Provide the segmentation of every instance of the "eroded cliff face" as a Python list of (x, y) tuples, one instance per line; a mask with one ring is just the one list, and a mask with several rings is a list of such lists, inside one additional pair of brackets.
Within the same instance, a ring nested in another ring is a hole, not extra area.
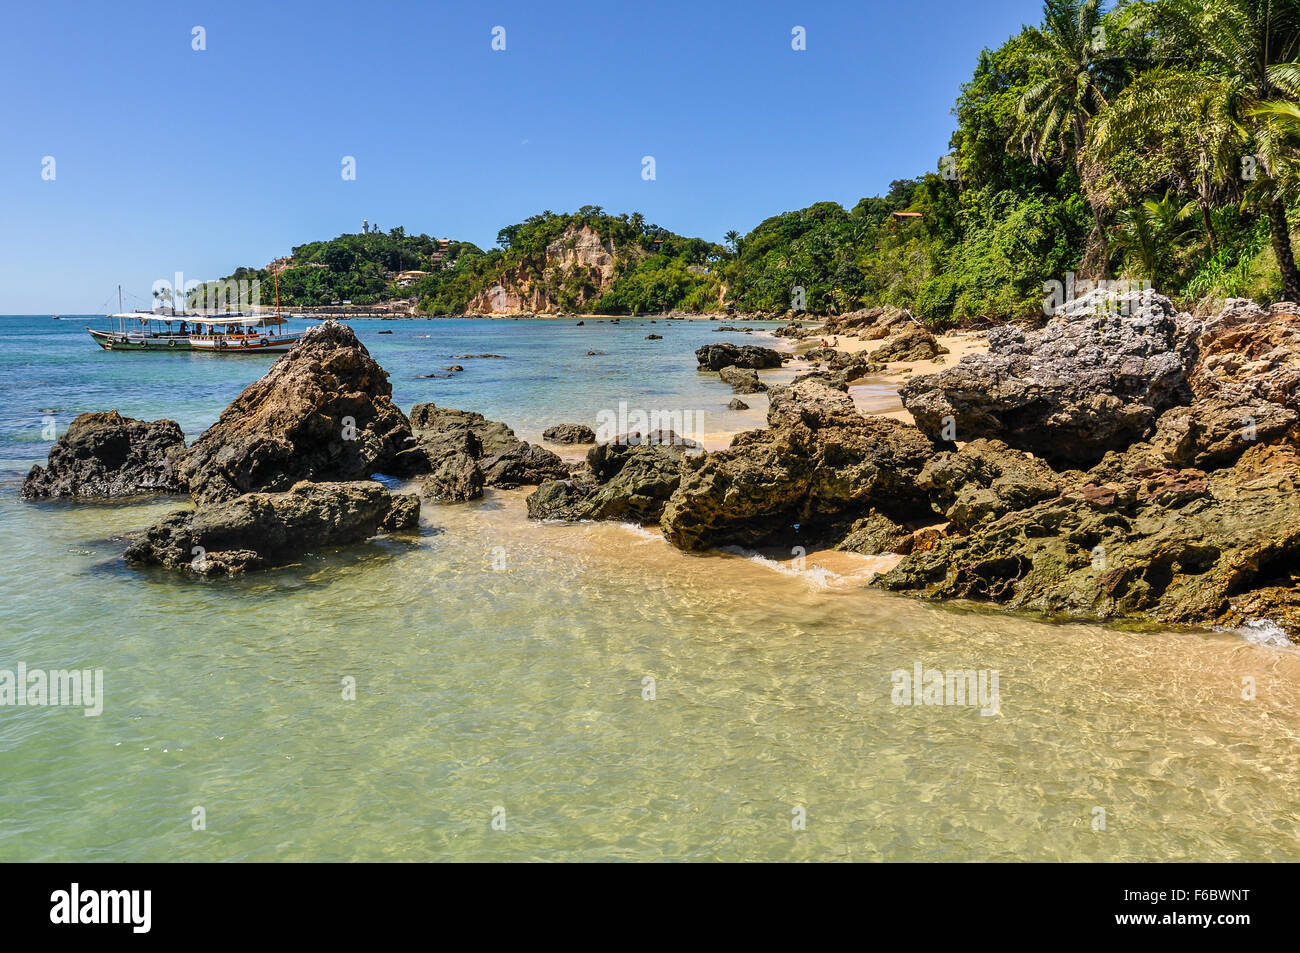
[[(505, 272), (493, 285), (469, 301), (465, 310), (471, 314), (515, 314), (574, 310), (602, 296), (613, 282), (618, 251), (611, 241), (602, 240), (597, 232), (587, 226), (571, 227), (547, 246), (540, 277), (524, 265)], [(635, 253), (635, 249), (627, 249), (624, 253)]]

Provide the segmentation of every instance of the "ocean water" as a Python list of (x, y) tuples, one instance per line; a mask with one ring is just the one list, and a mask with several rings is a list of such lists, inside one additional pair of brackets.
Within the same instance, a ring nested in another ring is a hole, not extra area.
[[(810, 554), (805, 567), (739, 554), (683, 556), (651, 531), (615, 524), (548, 525), (525, 520), (522, 489), (457, 506), (425, 505), (420, 534), (310, 555), (297, 566), (220, 581), (128, 569), (119, 558), (127, 539), (179, 503), (23, 503), (16, 492), (23, 473), (47, 453), (49, 419), (61, 431), (78, 411), (115, 408), (132, 417), (173, 417), (193, 439), (273, 358), (102, 353), (78, 320), (0, 317), (0, 670), (103, 669), (103, 714), (87, 718), (78, 707), (0, 707), (0, 860), (815, 860), (1300, 860), (1300, 651), (1252, 631), (1198, 632), (1050, 624), (965, 606), (938, 606), (864, 588), (872, 561), (840, 554)], [(532, 439), (549, 423), (587, 420), (620, 404), (698, 412), (707, 443), (762, 420), (761, 394), (740, 414), (724, 410), (731, 391), (694, 369), (693, 348), (717, 340), (763, 343), (759, 335), (717, 334), (707, 322), (574, 326), (574, 320), (355, 322), (359, 335), (390, 374), (401, 407), (426, 400), (484, 412)], [(997, 675), (996, 704), (902, 704), (895, 684), (916, 667)], [(450, 380), (418, 378), (455, 362), (467, 369)], [(452, 360), (453, 354), (506, 354), (505, 360)]]

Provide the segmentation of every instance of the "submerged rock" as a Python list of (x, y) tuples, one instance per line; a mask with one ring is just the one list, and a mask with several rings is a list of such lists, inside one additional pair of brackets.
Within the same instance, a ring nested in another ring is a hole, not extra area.
[(698, 364), (703, 368), (714, 371), (730, 366), (758, 369), (780, 367), (786, 355), (773, 349), (750, 345), (741, 346), (723, 343), (708, 345), (698, 348), (695, 353)]
[(728, 409), (735, 410), (745, 410), (750, 409), (749, 405), (738, 398), (733, 398), (728, 404)]
[(938, 441), (954, 428), (957, 440), (995, 437), (1018, 449), (1031, 451), (1058, 465), (1094, 464), (1107, 450), (1119, 450), (1150, 435), (1161, 413), (1192, 398), (1186, 375), (1195, 355), (1195, 321), (1188, 315), (1176, 313), (1168, 298), (1153, 294), (1116, 295), (1098, 291), (1066, 304), (1041, 332), (1010, 326), (990, 330), (988, 355), (967, 355), (957, 364), (938, 373), (912, 378), (899, 393), (920, 429)]
[(759, 380), (756, 369), (744, 369), (729, 365), (720, 369), (719, 376), (721, 381), (731, 386), (733, 393), (742, 394), (749, 394), (767, 391), (767, 385)]
[(419, 501), (413, 494), (393, 495), (377, 482), (310, 483), (303, 480), (286, 492), (251, 493), (196, 509), (173, 512), (145, 532), (124, 554), (127, 562), (218, 575), (282, 565), (316, 549), (359, 542), (377, 534), (413, 528), (418, 525)]
[(21, 493), (24, 498), (106, 498), (145, 494), (184, 492), (184, 487), (178, 476), (178, 463), (185, 450), (185, 438), (177, 423), (167, 419), (150, 422), (124, 417), (115, 411), (84, 413), (76, 417), (50, 451), (46, 466), (34, 466), (22, 484)]
[(299, 341), (273, 364), (265, 376), (245, 389), (187, 452), (179, 474), (198, 505), (221, 502), (254, 490), (285, 490), (300, 480), (341, 481), (364, 479), (376, 473), (407, 477), (426, 466), (416, 449), (407, 417), (392, 403), (389, 377), (347, 326), (331, 321), (307, 330)]

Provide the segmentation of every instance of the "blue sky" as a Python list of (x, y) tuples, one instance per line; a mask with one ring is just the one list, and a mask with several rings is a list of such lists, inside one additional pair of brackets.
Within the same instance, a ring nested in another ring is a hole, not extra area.
[[(322, 0), (311, 3), (28, 3), (7, 5), (0, 24), (0, 129), (0, 313), (100, 311), (118, 283), (143, 301), (157, 278), (218, 278), (240, 265), (260, 266), (304, 242), (359, 230), (361, 220), (493, 246), (498, 229), (544, 209), (570, 211), (590, 203), (612, 212), (635, 211), (676, 232), (718, 240), (730, 228), (745, 232), (769, 215), (829, 199), (847, 205), (936, 166), (954, 127), (951, 106), (983, 46), (996, 46), (1041, 13), (1039, 0), (839, 2), (745, 2), (363, 3)], [(806, 28), (806, 51), (791, 50), (793, 27)], [(355, 181), (341, 178), (343, 156), (356, 159)], [(206, 30), (206, 50), (191, 49), (194, 26)], [(505, 51), (490, 48), (495, 26), (505, 27)], [(655, 181), (641, 178), (645, 155), (655, 158)], [(45, 156), (54, 157), (54, 180), (41, 178)]]

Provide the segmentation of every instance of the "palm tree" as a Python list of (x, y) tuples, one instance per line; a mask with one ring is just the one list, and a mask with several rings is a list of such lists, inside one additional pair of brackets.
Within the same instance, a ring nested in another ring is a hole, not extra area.
[(733, 229), (728, 231), (724, 235), (724, 239), (734, 252), (738, 254), (740, 249), (740, 245), (742, 237), (739, 232)]
[(1235, 187), (1234, 176), (1239, 175), (1242, 151), (1249, 139), (1249, 133), (1226, 112), (1227, 104), (1215, 90), (1207, 90), (1200, 75), (1160, 66), (1144, 72), (1118, 96), (1090, 127), (1089, 149), (1099, 158), (1107, 158), (1126, 145), (1146, 144), (1165, 159), (1181, 181), (1183, 189), (1192, 195), (1199, 211), (1202, 229), (1213, 252), (1219, 247), (1211, 216), (1216, 200)]
[(1141, 264), (1144, 276), (1156, 284), (1160, 275), (1164, 249), (1175, 245), (1187, 229), (1190, 219), (1198, 209), (1194, 200), (1179, 204), (1168, 192), (1162, 200), (1146, 200), (1134, 208), (1120, 211), (1116, 217), (1116, 228), (1112, 243), (1115, 247), (1125, 250), (1131, 259), (1135, 259)]
[[(1044, 77), (1025, 89), (1017, 106), (1019, 142), (1034, 164), (1057, 154), (1073, 160), (1094, 217), (1094, 228), (1089, 240), (1085, 261), (1104, 247), (1101, 209), (1086, 193), (1085, 154), (1089, 121), (1106, 107), (1108, 93), (1120, 86), (1124, 80), (1123, 60), (1106, 52), (1102, 0), (1046, 0), (1043, 27), (1028, 33), (1030, 48), (1027, 64), (1031, 74)], [(1093, 268), (1105, 272), (1104, 250), (1099, 261), (1091, 263)]]
[[(1300, 278), (1293, 252), (1280, 173), (1281, 158), (1273, 115), (1265, 104), (1282, 98), (1288, 90), (1284, 82), (1300, 48), (1300, 0), (1162, 0), (1153, 7), (1153, 23), (1165, 51), (1170, 80), (1151, 89), (1149, 107), (1176, 121), (1188, 101), (1203, 103), (1234, 122), (1253, 140), (1257, 148), (1256, 167), (1246, 162), (1255, 174), (1247, 196), (1261, 205), (1268, 218), (1271, 241), (1280, 270), (1286, 299), (1300, 302)], [(1154, 98), (1162, 92), (1166, 98), (1163, 107)]]

